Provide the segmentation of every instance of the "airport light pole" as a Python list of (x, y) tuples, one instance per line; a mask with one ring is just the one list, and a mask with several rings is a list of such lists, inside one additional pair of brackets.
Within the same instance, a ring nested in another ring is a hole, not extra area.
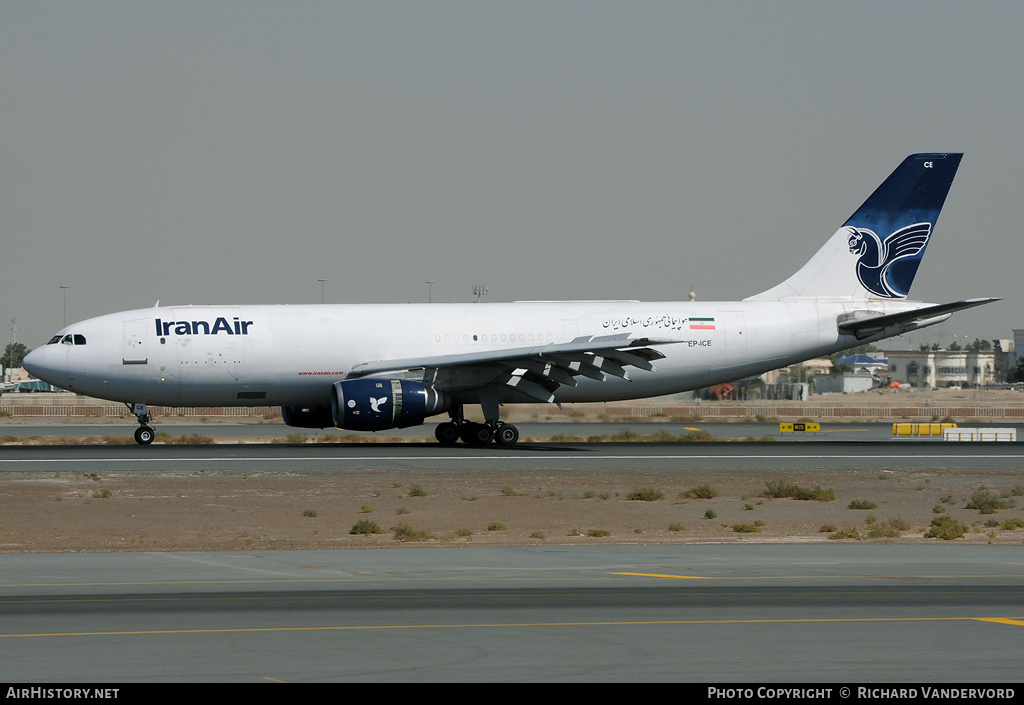
[(432, 281), (426, 281), (425, 283), (427, 284), (428, 288), (428, 303), (432, 303), (432, 284), (437, 282), (430, 280)]
[(63, 297), (63, 322), (62, 327), (66, 327), (66, 292), (69, 287), (65, 285), (59, 285), (59, 287), (62, 291)]
[(327, 280), (322, 278), (317, 280), (321, 283), (321, 303), (324, 304), (324, 284)]

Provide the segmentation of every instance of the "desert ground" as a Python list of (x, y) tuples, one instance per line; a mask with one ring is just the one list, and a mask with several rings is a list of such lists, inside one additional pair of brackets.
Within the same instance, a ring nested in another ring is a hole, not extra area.
[[(853, 468), (766, 472), (745, 469), (643, 470), (628, 467), (612, 470), (396, 470), (233, 472), (125, 472), (0, 473), (0, 552), (227, 550), (477, 545), (543, 545), (608, 543), (679, 544), (684, 543), (870, 541), (940, 544), (944, 539), (924, 537), (936, 517), (951, 517), (964, 531), (956, 543), (1024, 544), (1024, 479), (1018, 469), (933, 470), (895, 466), (878, 469)], [(771, 497), (769, 490), (781, 483), (804, 490), (813, 498)], [(991, 514), (969, 506), (981, 496), (993, 505)]]
[[(255, 550), (272, 549), (585, 544), (594, 543), (681, 544), (691, 543), (872, 541), (910, 543), (1024, 544), (1024, 472), (994, 468), (943, 470), (894, 465), (890, 467), (823, 469), (760, 472), (747, 469), (647, 470), (625, 467), (613, 470), (394, 470), (238, 472), (122, 472), (0, 473), (0, 552)], [(951, 539), (925, 537), (935, 518), (944, 518), (964, 533)], [(770, 490), (779, 483), (807, 491), (813, 498), (772, 497)], [(209, 425), (213, 442), (240, 442), (217, 437), (215, 423)], [(568, 425), (552, 424), (552, 436), (568, 432)], [(252, 440), (260, 440), (256, 423)], [(12, 424), (26, 419), (1, 419)]]

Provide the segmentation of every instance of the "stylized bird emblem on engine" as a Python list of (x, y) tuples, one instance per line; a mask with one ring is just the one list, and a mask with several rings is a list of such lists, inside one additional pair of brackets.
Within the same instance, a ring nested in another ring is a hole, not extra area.
[(904, 298), (909, 292), (910, 283), (916, 271), (916, 265), (905, 272), (892, 266), (898, 262), (917, 257), (922, 253), (930, 237), (932, 223), (922, 222), (910, 225), (893, 232), (883, 240), (873, 231), (861, 228), (847, 227), (849, 234), (848, 243), (851, 254), (858, 255), (856, 270), (858, 278), (865, 289), (878, 296), (885, 298)]
[(380, 413), (381, 411), (379, 407), (380, 405), (385, 403), (389, 398), (385, 396), (380, 398), (370, 398), (370, 404), (372, 412), (376, 413)]

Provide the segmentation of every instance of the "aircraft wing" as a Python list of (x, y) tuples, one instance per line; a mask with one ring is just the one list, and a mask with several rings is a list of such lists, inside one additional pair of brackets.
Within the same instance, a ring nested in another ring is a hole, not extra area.
[(887, 328), (898, 326), (916, 327), (916, 323), (937, 318), (941, 316), (947, 317), (953, 312), (1001, 300), (997, 298), (976, 298), (943, 304), (927, 306), (909, 311), (883, 315), (867, 311), (856, 311), (841, 317), (837, 324), (840, 332), (854, 335), (860, 340), (877, 334)]
[(430, 379), (435, 387), (449, 391), (487, 387), (508, 387), (541, 402), (553, 402), (555, 392), (561, 385), (575, 387), (579, 376), (604, 381), (609, 375), (628, 380), (628, 366), (654, 372), (653, 361), (664, 358), (663, 354), (650, 346), (681, 342), (673, 339), (632, 338), (629, 332), (605, 336), (583, 336), (566, 343), (416, 358), (364, 362), (353, 366), (348, 378), (384, 375), (392, 376), (412, 373)]

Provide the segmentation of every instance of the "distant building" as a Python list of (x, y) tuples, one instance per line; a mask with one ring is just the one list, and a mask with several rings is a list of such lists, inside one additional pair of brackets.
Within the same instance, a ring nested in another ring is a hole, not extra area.
[(888, 368), (888, 360), (883, 358), (876, 358), (870, 355), (861, 353), (839, 358), (836, 360), (837, 364), (845, 364), (849, 365), (854, 374), (861, 374), (874, 375), (880, 372), (886, 372)]
[(923, 388), (964, 387), (986, 386), (996, 381), (996, 355), (995, 351), (941, 350), (933, 351), (891, 351), (887, 353), (889, 363), (888, 374), (891, 380)]
[(21, 367), (8, 367), (4, 368), (0, 367), (0, 381), (9, 382), (15, 382), (32, 379), (28, 372)]
[(996, 355), (995, 359), (996, 365), (996, 381), (1003, 382), (1009, 381), (1010, 375), (1010, 371), (1016, 366), (1015, 345), (1013, 339), (997, 339), (992, 341)]
[(806, 381), (808, 375), (816, 376), (830, 373), (832, 364), (829, 358), (814, 358), (785, 368), (781, 368), (764, 373), (760, 377), (764, 383), (770, 385), (782, 383), (786, 383), (791, 379), (795, 379), (798, 374)]
[(826, 374), (820, 375), (815, 378), (816, 385), (815, 390), (818, 394), (840, 393), (845, 394), (869, 391), (874, 387), (875, 379), (871, 374), (860, 373), (858, 374)]
[(1010, 369), (1016, 367), (1018, 363), (1019, 357), (1024, 351), (1024, 329), (1013, 329), (1013, 344), (1011, 350), (1007, 351), (1009, 354), (1008, 364)]

